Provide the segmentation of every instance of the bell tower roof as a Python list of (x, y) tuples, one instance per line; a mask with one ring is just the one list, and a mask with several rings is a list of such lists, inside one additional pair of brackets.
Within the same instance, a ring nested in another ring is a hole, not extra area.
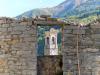
[(54, 34), (58, 33), (58, 30), (57, 30), (53, 28), (50, 29), (50, 34)]

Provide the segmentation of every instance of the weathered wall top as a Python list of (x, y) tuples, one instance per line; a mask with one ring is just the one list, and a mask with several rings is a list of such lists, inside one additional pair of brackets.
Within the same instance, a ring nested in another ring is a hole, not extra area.
[(27, 24), (36, 25), (36, 24), (43, 25), (48, 25), (46, 24), (53, 25), (62, 25), (67, 23), (60, 21), (59, 22), (56, 18), (56, 20), (52, 18), (44, 19), (46, 18), (30, 18), (32, 19), (27, 18), (23, 18), (19, 20), (13, 18), (1, 17), (0, 20), (0, 24), (13, 24), (11, 23), (16, 24), (16, 23), (19, 24), (25, 24), (29, 25)]

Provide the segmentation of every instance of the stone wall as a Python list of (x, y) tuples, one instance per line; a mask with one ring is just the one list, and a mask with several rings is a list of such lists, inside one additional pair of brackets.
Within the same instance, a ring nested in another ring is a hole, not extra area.
[(32, 25), (32, 21), (25, 21), (17, 22), (19, 21), (15, 22), (17, 21), (11, 22), (11, 21), (6, 23), (5, 21), (0, 21), (0, 75), (36, 75), (37, 70), (36, 69), (37, 60), (36, 57), (36, 41), (37, 43), (36, 38), (36, 26), (34, 25)]
[(63, 45), (64, 43), (63, 52), (63, 75), (66, 75), (70, 73), (70, 75), (78, 75), (78, 71), (77, 64), (78, 64), (77, 57), (77, 35), (78, 37), (78, 43), (79, 55), (80, 65), (81, 75), (100, 75), (100, 23), (98, 22), (94, 23), (93, 23), (86, 26), (81, 27), (80, 26), (78, 30), (78, 26), (72, 25), (65, 25), (64, 28), (64, 34)]
[[(5, 20), (0, 19), (0, 75), (37, 75), (37, 47), (36, 49), (37, 43), (37, 25), (33, 25), (32, 23), (36, 23), (31, 20), (18, 21), (10, 19), (3, 19)], [(99, 22), (95, 22), (86, 26), (80, 27), (78, 31), (77, 26), (77, 25), (70, 24), (68, 25), (64, 25), (63, 38), (62, 39), (63, 45), (64, 45), (62, 49), (63, 55), (63, 75), (78, 75), (77, 62), (77, 39), (78, 41), (79, 56), (80, 64), (81, 75), (100, 75), (100, 24)], [(54, 22), (54, 23), (50, 21), (51, 22), (43, 21), (36, 21), (40, 24), (44, 24), (49, 25), (47, 24), (54, 25), (58, 25), (63, 23)], [(78, 35), (78, 40), (77, 37), (77, 33)]]

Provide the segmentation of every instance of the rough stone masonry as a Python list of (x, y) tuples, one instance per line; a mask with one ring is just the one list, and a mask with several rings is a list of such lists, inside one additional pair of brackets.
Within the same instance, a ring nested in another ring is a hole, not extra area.
[[(78, 66), (77, 55), (77, 41), (78, 43), (79, 55), (80, 75), (95, 75), (100, 75), (100, 21), (96, 21), (94, 22), (89, 24), (85, 26), (80, 26), (78, 29), (78, 26), (73, 24), (69, 24), (68, 26), (68, 24), (64, 26), (64, 38), (63, 42), (64, 40), (63, 56), (63, 75), (69, 75), (67, 74), (74, 75), (79, 75), (78, 73), (79, 73), (78, 67), (77, 64)], [(78, 35), (78, 40), (77, 38)]]
[(32, 25), (32, 21), (26, 20), (28, 21), (13, 21), (12, 23), (12, 20), (5, 18), (1, 19), (0, 20), (0, 75), (36, 75), (36, 66), (37, 62), (35, 61), (37, 61), (36, 56), (36, 26), (34, 25)]
[[(37, 47), (36, 49), (37, 43), (37, 25), (33, 24), (34, 23), (33, 21), (29, 19), (27, 20), (23, 20), (17, 21), (12, 19), (4, 18), (2, 19), (0, 19), (0, 75), (37, 75)], [(77, 33), (79, 38), (78, 40), (79, 46), (79, 55), (80, 65), (81, 75), (100, 75), (100, 22), (96, 21), (96, 22), (90, 24), (86, 26), (80, 27), (78, 31), (77, 29), (77, 25), (71, 24), (67, 24), (63, 26), (63, 34), (64, 34), (62, 39), (63, 45), (64, 45), (62, 49), (63, 54), (63, 75), (69, 75), (67, 74), (74, 75), (78, 75), (76, 50), (77, 44), (76, 46), (77, 40)], [(43, 21), (42, 24), (51, 24), (51, 22), (45, 23), (47, 22)]]

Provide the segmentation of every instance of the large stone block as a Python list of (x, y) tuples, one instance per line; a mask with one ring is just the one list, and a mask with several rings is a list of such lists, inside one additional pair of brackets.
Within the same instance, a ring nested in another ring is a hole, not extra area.
[(79, 30), (73, 30), (73, 34), (85, 34), (85, 30), (81, 29)]
[(31, 37), (27, 37), (29, 38), (23, 38), (25, 39), (22, 41), (26, 42), (36, 42), (36, 40), (37, 42), (36, 37), (31, 38), (33, 37)]
[(90, 25), (90, 27), (94, 29), (95, 28), (100, 28), (100, 23), (97, 23), (93, 25)]
[(13, 30), (18, 31), (25, 31), (26, 27), (25, 25), (15, 25), (17, 26), (13, 27)]
[(95, 43), (91, 40), (81, 40), (81, 44), (79, 44), (84, 46), (85, 45), (93, 45)]
[(0, 32), (7, 32), (7, 28), (0, 28)]
[(28, 25), (28, 22), (24, 22), (24, 21), (19, 24), (21, 25)]
[(95, 49), (91, 48), (87, 48), (83, 49), (83, 52), (95, 52), (93, 53), (99, 52), (99, 49), (93, 48)]
[(100, 46), (100, 42), (94, 42), (95, 47), (96, 46)]
[(20, 34), (18, 35), (22, 34), (22, 31), (13, 31), (9, 34), (13, 35), (17, 35)]
[(76, 36), (72, 34), (64, 34), (64, 36), (63, 34), (64, 38), (72, 38)]
[(100, 39), (100, 34), (93, 34), (90, 36), (94, 39)]
[(95, 41), (93, 42), (100, 42), (100, 39), (98, 38), (93, 40)]
[(69, 29), (65, 29), (67, 30), (64, 30), (64, 34), (71, 34), (73, 30)]
[(10, 27), (10, 24), (2, 24), (3, 29), (4, 28), (6, 28)]
[(69, 70), (70, 71), (64, 72), (63, 71), (63, 75), (73, 75), (73, 72)]
[(91, 32), (93, 34), (100, 34), (100, 28), (94, 28), (96, 29), (92, 29)]
[(63, 29), (67, 29), (65, 30), (70, 29), (78, 29), (78, 27), (74, 25), (68, 25), (63, 27), (65, 28)]
[(63, 75), (67, 75), (67, 72), (65, 71), (64, 70)]

